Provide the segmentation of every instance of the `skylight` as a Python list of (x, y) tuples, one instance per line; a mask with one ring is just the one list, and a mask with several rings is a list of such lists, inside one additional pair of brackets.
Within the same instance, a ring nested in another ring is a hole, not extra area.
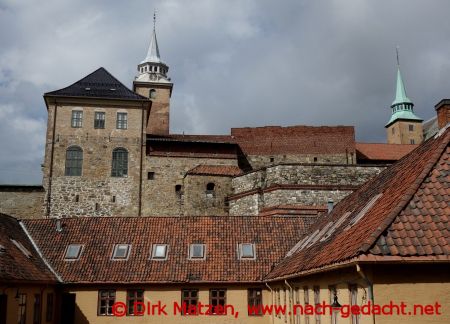
[(131, 245), (129, 244), (116, 244), (114, 248), (112, 260), (127, 260), (131, 249)]
[(154, 244), (152, 248), (152, 259), (157, 260), (165, 260), (167, 259), (167, 255), (168, 245), (166, 244)]
[(351, 220), (349, 224), (346, 228), (346, 230), (350, 228), (354, 225), (361, 219), (366, 215), (366, 214), (372, 207), (375, 203), (382, 195), (382, 193), (381, 193), (372, 197), (369, 201), (359, 213)]
[(243, 243), (238, 245), (240, 246), (238, 247), (239, 251), (239, 258), (242, 259), (255, 259), (255, 248), (254, 244), (250, 243)]
[(68, 260), (78, 260), (81, 254), (83, 245), (79, 244), (69, 244), (66, 250), (65, 255), (65, 259)]
[(205, 245), (203, 244), (191, 244), (189, 254), (191, 259), (204, 259), (205, 257)]
[(320, 240), (320, 241), (324, 241), (332, 235), (334, 231), (342, 225), (342, 224), (347, 218), (351, 213), (352, 212), (347, 212), (343, 214), (340, 219), (335, 222), (333, 226), (331, 226), (327, 232), (325, 234)]
[(12, 243), (28, 258), (31, 258), (32, 255), (30, 251), (23, 246), (21, 242), (16, 241), (15, 239), (11, 239)]

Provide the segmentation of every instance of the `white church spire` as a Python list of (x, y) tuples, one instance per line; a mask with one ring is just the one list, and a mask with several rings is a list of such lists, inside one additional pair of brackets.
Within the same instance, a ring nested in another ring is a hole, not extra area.
[(145, 58), (138, 66), (138, 70), (139, 74), (136, 78), (137, 81), (160, 82), (167, 83), (165, 82), (170, 82), (170, 78), (167, 77), (167, 73), (169, 68), (161, 59), (157, 40), (156, 31), (156, 10), (153, 16), (153, 30), (147, 54)]

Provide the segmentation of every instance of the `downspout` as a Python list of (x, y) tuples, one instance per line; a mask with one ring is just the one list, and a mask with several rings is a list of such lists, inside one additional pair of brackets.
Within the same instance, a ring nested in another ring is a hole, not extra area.
[[(357, 272), (368, 286), (369, 298), (372, 303), (372, 305), (374, 305), (374, 301), (373, 284), (368, 278), (363, 271), (359, 264), (356, 264), (356, 270)], [(375, 323), (375, 315), (372, 311), (372, 323)]]
[(140, 217), (142, 214), (142, 187), (143, 175), (142, 177), (143, 169), (143, 156), (144, 136), (143, 132), (144, 116), (144, 103), (142, 103), (141, 118), (141, 133), (140, 154), (140, 166), (139, 185), (138, 206), (138, 216)]
[[(271, 288), (267, 282), (265, 284), (270, 291), (271, 293), (271, 299), (272, 299), (271, 303), (273, 303), (270, 305), (274, 305), (275, 304), (274, 299), (273, 289)], [(271, 313), (271, 320), (272, 324), (274, 324), (274, 315), (272, 311)]]
[(294, 315), (293, 312), (293, 300), (294, 302), (293, 293), (293, 287), (289, 284), (287, 280), (285, 278), (284, 282), (285, 284), (289, 289), (290, 293), (289, 294), (289, 310), (288, 314), (290, 314), (289, 317), (289, 323), (290, 323), (294, 322), (292, 320)]
[(47, 202), (46, 211), (47, 217), (50, 217), (51, 207), (51, 201), (52, 181), (53, 169), (54, 153), (55, 133), (56, 124), (57, 110), (57, 106), (58, 108), (56, 101), (55, 102), (55, 109), (53, 123), (52, 143), (51, 146), (50, 166), (49, 175), (48, 185), (47, 198)]

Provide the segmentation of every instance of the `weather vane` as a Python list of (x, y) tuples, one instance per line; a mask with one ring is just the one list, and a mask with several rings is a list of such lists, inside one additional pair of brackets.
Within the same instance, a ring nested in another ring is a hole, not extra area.
[(397, 63), (398, 67), (400, 65), (399, 60), (399, 47), (397, 44), (396, 49), (396, 53)]

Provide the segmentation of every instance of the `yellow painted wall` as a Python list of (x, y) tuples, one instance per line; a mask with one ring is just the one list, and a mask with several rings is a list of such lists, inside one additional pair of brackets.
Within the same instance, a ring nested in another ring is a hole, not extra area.
[[(248, 316), (247, 309), (247, 288), (254, 288), (245, 286), (228, 286), (213, 285), (209, 286), (186, 286), (154, 287), (148, 286), (132, 287), (138, 289), (144, 289), (144, 296), (145, 302), (149, 301), (153, 303), (160, 301), (167, 306), (166, 310), (169, 316), (154, 316), (149, 315), (139, 316), (126, 316), (122, 317), (108, 316), (97, 316), (98, 291), (99, 287), (65, 290), (68, 292), (76, 294), (76, 305), (75, 324), (82, 324), (93, 323), (98, 324), (121, 323), (165, 323), (169, 324), (188, 323), (209, 323), (264, 324), (270, 324), (270, 317), (256, 316)], [(181, 288), (199, 289), (199, 301), (205, 304), (209, 304), (209, 288), (227, 288), (227, 298), (226, 303), (233, 306), (239, 314), (237, 318), (230, 315), (220, 315), (206, 316), (204, 315), (192, 316), (173, 315), (173, 302), (181, 303)], [(116, 302), (126, 302), (126, 293), (127, 287), (105, 287), (105, 289), (116, 289)], [(263, 303), (269, 303), (270, 295), (269, 291), (263, 289)]]
[[(27, 286), (23, 285), (19, 286), (7, 286), (3, 284), (0, 284), (0, 294), (7, 294), (7, 324), (17, 324), (18, 320), (19, 300), (15, 298), (18, 290), (20, 294), (26, 294), (26, 324), (33, 324), (35, 294), (41, 294), (41, 323), (50, 323), (48, 324), (56, 323), (57, 297), (54, 289), (43, 286)], [(47, 300), (47, 293), (54, 293), (54, 307), (53, 322), (46, 322)]]

